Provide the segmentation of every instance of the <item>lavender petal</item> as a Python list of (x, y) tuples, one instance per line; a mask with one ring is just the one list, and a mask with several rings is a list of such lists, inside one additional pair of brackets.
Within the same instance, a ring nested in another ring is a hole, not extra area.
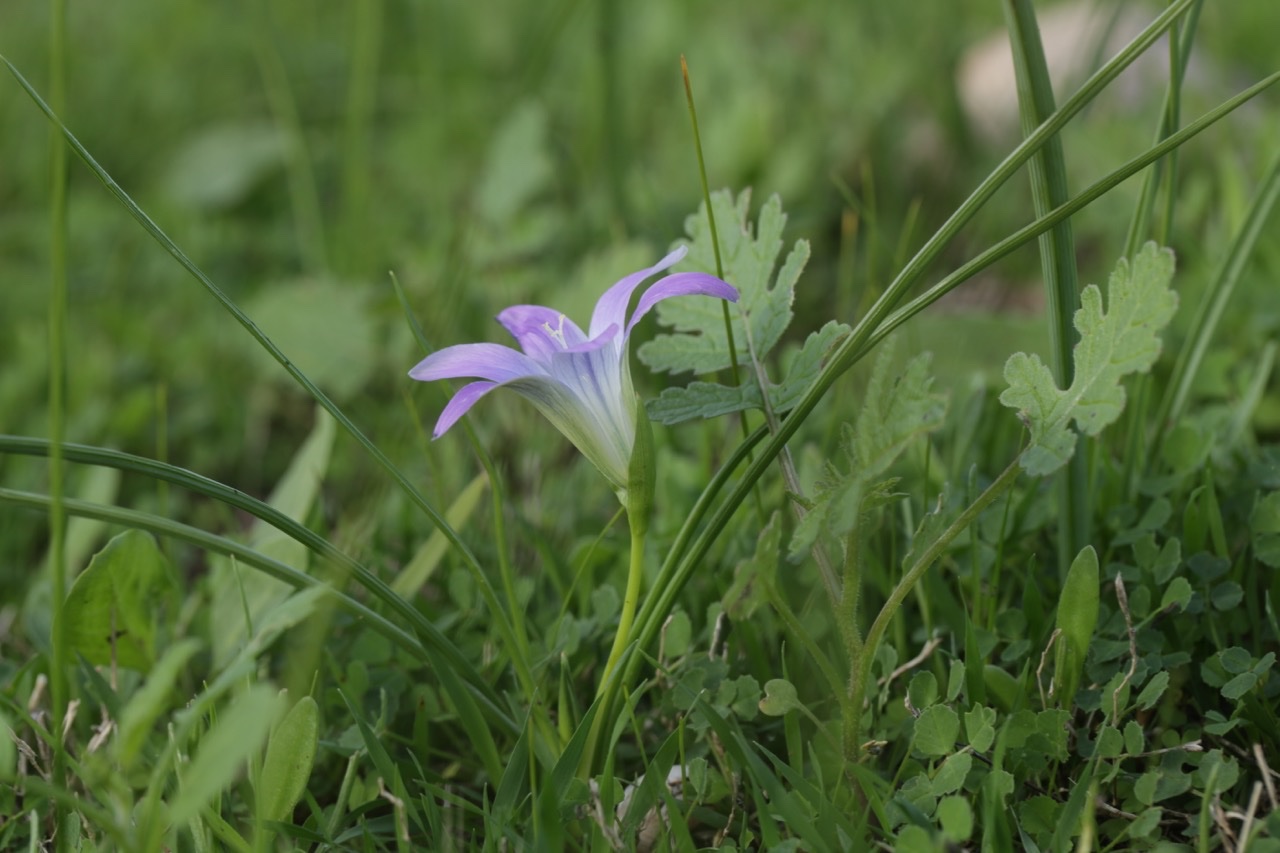
[(637, 322), (659, 302), (668, 298), (689, 295), (702, 295), (716, 297), (732, 302), (738, 302), (738, 294), (737, 290), (717, 277), (705, 273), (685, 272), (667, 276), (652, 285), (641, 297), (627, 327), (628, 334)]
[(489, 343), (454, 345), (433, 353), (408, 372), (411, 378), (421, 381), (431, 381), (448, 378), (472, 377), (502, 383), (532, 375), (543, 375), (544, 371), (535, 360), (524, 354), (508, 347)]
[(682, 246), (670, 253), (654, 266), (631, 274), (618, 281), (604, 293), (598, 301), (593, 312), (589, 328), (589, 336), (594, 339), (611, 325), (616, 325), (620, 328), (625, 328), (627, 319), (626, 314), (633, 292), (645, 279), (679, 262), (687, 253), (688, 247)]
[(439, 438), (465, 414), (478, 400), (494, 388), (499, 387), (498, 383), (486, 381), (478, 381), (469, 384), (457, 391), (441, 413), (433, 431), (433, 438)]
[(496, 318), (514, 337), (526, 354), (540, 360), (549, 357), (552, 353), (583, 344), (588, 338), (575, 323), (563, 314), (547, 307), (532, 305), (518, 305), (504, 309)]

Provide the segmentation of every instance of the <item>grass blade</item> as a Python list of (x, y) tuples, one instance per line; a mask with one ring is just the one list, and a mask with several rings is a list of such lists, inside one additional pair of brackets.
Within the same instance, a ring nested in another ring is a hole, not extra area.
[(493, 587), (475, 555), (442, 515), (376, 445), (345, 415), (340, 408), (281, 351), (235, 303), (230, 297), (213, 282), (133, 200), (97, 162), (20, 72), (6, 57), (0, 54), (0, 60), (35, 103), (60, 132), (65, 140), (104, 186), (156, 242), (207, 290), (285, 370), (294, 381), (338, 422), (391, 477), (410, 499), (446, 537), (472, 574), (515, 665), (517, 675), (526, 694), (531, 696), (535, 686), (526, 656), (522, 655), (511, 621), (501, 607)]
[[(160, 536), (175, 538), (214, 552), (230, 556), (298, 589), (326, 586), (322, 581), (265, 556), (242, 544), (172, 520), (137, 511), (69, 499), (64, 503), (69, 514), (102, 520), (114, 524), (145, 530)], [(433, 659), (419, 641), (365, 605), (338, 591), (328, 588), (337, 603), (352, 615), (367, 622), (370, 627), (426, 662), (431, 663)], [(40, 510), (47, 510), (50, 497), (0, 487), (0, 503)], [(516, 731), (515, 724), (494, 700), (484, 691), (471, 687), (491, 717), (513, 735)]]
[[(1072, 325), (1074, 313), (1080, 304), (1074, 242), (1070, 219), (1065, 219), (1038, 237), (1049, 324), (1051, 363), (1055, 377), (1062, 387), (1068, 387), (1074, 378), (1072, 350), (1078, 337)], [(1052, 85), (1031, 0), (1005, 0), (1004, 6), (1018, 86), (1019, 105), (1024, 133), (1029, 134), (1055, 111)], [(1058, 551), (1060, 571), (1070, 564), (1070, 558), (1089, 541), (1090, 506), (1086, 455), (1075, 452), (1058, 484), (1060, 505)], [(1041, 216), (1068, 201), (1065, 159), (1060, 135), (1053, 135), (1028, 163), (1035, 216)]]
[(1155, 422), (1158, 431), (1148, 451), (1148, 464), (1157, 457), (1166, 428), (1180, 420), (1185, 410), (1193, 382), (1225, 311), (1275, 204), (1280, 195), (1280, 155), (1276, 155), (1262, 181), (1231, 247), (1211, 285), (1193, 316), (1187, 338), (1179, 350), (1169, 382), (1160, 404)]
[[(304, 545), (313, 553), (354, 577), (357, 582), (401, 617), (432, 647), (436, 649), (484, 700), (493, 709), (500, 707), (497, 695), (456, 646), (433, 623), (371, 571), (318, 534), (268, 504), (229, 486), (177, 466), (111, 449), (67, 443), (63, 448), (67, 459), (74, 462), (107, 467), (141, 475), (182, 487), (239, 509), (272, 526)], [(32, 437), (0, 435), (0, 452), (41, 456), (50, 453), (50, 442)], [(508, 730), (514, 734), (515, 728), (512, 723)]]

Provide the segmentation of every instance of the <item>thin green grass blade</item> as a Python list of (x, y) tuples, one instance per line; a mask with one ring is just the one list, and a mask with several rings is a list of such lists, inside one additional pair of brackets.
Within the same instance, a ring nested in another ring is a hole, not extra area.
[(284, 132), (289, 142), (286, 172), (295, 230), (299, 253), (313, 272), (321, 272), (329, 269), (326, 237), (318, 184), (307, 144), (297, 101), (284, 62), (272, 36), (274, 30), (269, 15), (269, 4), (261, 0), (251, 0), (246, 5), (252, 18), (248, 25), (249, 37), (262, 81), (262, 88), (276, 121)]
[[(52, 802), (66, 812), (78, 814), (96, 830), (100, 830), (112, 840), (118, 849), (130, 849), (132, 840), (127, 829), (116, 824), (110, 810), (78, 796), (62, 787), (52, 785), (40, 776), (34, 774), (23, 779), (23, 786), (28, 799), (38, 801), (44, 799)], [(38, 841), (38, 833), (34, 833), (30, 849), (34, 851), (42, 849)]]
[(1183, 416), (1190, 394), (1190, 390), (1224, 313), (1280, 194), (1280, 153), (1273, 160), (1261, 182), (1228, 253), (1195, 313), (1186, 339), (1179, 351), (1169, 381), (1157, 412), (1156, 433), (1147, 455), (1148, 464), (1157, 457), (1165, 432)]
[[(740, 465), (749, 459), (755, 447), (769, 434), (767, 427), (762, 426), (756, 429), (727, 459), (695, 502), (668, 551), (649, 594), (641, 603), (635, 622), (634, 635), (637, 647), (643, 649), (651, 646), (689, 574), (681, 572), (681, 557), (693, 541), (699, 525), (710, 510), (713, 503)], [(625, 683), (632, 683), (633, 667), (638, 665), (641, 656), (636, 655), (626, 670)], [(741, 490), (742, 482), (735, 494)]]
[[(1085, 82), (1078, 91), (1022, 141), (970, 195), (912, 258), (887, 287), (839, 350), (831, 355), (827, 371), (838, 374), (848, 367), (843, 363), (852, 358), (872, 329), (876, 329), (939, 256), (946, 245), (976, 214), (995, 192), (1130, 64), (1138, 58), (1196, 0), (1175, 0), (1159, 17)], [(821, 376), (814, 386), (822, 382)]]
[[(1051, 365), (1060, 387), (1069, 387), (1074, 375), (1072, 351), (1078, 337), (1073, 326), (1074, 313), (1079, 307), (1079, 291), (1071, 219), (1065, 219), (1038, 237), (1049, 326)], [(1054, 112), (1054, 94), (1031, 0), (1007, 0), (1003, 3), (1015, 69), (1023, 132), (1029, 134)], [(1072, 556), (1089, 541), (1090, 504), (1087, 486), (1087, 457), (1077, 451), (1058, 482), (1060, 505), (1058, 547), (1059, 565), (1064, 572)], [(1061, 137), (1055, 133), (1028, 163), (1034, 210), (1037, 218), (1068, 201), (1065, 159)]]
[(663, 786), (659, 790), (662, 799), (662, 803), (670, 816), (666, 829), (670, 834), (670, 840), (674, 842), (673, 849), (679, 853), (696, 853), (700, 848), (693, 838), (688, 825), (690, 817), (683, 811), (684, 805), (673, 797), (669, 788)]
[[(356, 723), (366, 750), (388, 789), (393, 790), (400, 778), (399, 770), (380, 739), (357, 706), (349, 698), (343, 690), (338, 691)], [(425, 827), (426, 823), (418, 812), (416, 798), (400, 796), (409, 815), (418, 824)]]
[[(1175, 150), (1144, 172), (1142, 188), (1130, 222), (1123, 257), (1134, 257), (1150, 232), (1158, 245), (1169, 245), (1177, 194), (1177, 154)], [(1165, 138), (1177, 128), (1181, 121), (1181, 104), (1182, 86), (1204, 0), (1197, 0), (1180, 26), (1174, 28), (1169, 41), (1169, 78), (1160, 119), (1155, 135), (1156, 143)], [(1125, 444), (1122, 480), (1124, 493), (1132, 500), (1136, 495), (1138, 472), (1142, 470), (1149, 451), (1147, 428), (1149, 407), (1146, 402), (1152, 392), (1152, 377), (1146, 373), (1137, 378), (1133, 391), (1134, 403), (1125, 413)], [(1157, 221), (1155, 212), (1164, 193), (1163, 216)], [(1153, 230), (1152, 221), (1158, 222)]]
[[(865, 835), (866, 827), (865, 814), (862, 820), (855, 824), (851, 815), (809, 779), (797, 772), (779, 756), (767, 749), (764, 745), (756, 744), (755, 748), (768, 759), (779, 777), (790, 785), (791, 789), (801, 795), (816, 812), (818, 821), (825, 825), (840, 829), (850, 839), (858, 839)], [(881, 780), (876, 783), (876, 787), (884, 788), (884, 782)], [(872, 795), (876, 797), (876, 792), (871, 788)]]
[(377, 161), (370, 153), (379, 84), (378, 74), (384, 26), (384, 5), (379, 3), (350, 5), (347, 10), (354, 18), (350, 32), (350, 69), (347, 84), (342, 156), (342, 240), (334, 247), (340, 271), (363, 272), (375, 263), (379, 248), (375, 214), (372, 204), (372, 165)]
[(200, 819), (205, 822), (214, 837), (236, 853), (250, 853), (254, 849), (232, 826), (210, 807), (206, 806), (200, 810)]
[(506, 827), (512, 823), (517, 807), (527, 794), (529, 781), (529, 740), (532, 718), (526, 717), (525, 723), (522, 727), (520, 735), (510, 753), (511, 759), (498, 779), (489, 817), (497, 827)]
[[(239, 509), (271, 525), (305, 546), (313, 553), (351, 575), (362, 586), (402, 618), (430, 645), (439, 651), (444, 658), (493, 709), (499, 707), (497, 695), (474, 667), (439, 629), (409, 602), (398, 595), (369, 569), (340, 550), (326, 539), (266, 503), (219, 482), (173, 465), (111, 449), (66, 443), (64, 450), (67, 459), (72, 462), (100, 466), (143, 475), (155, 480), (176, 485)], [(44, 456), (50, 452), (50, 443), (42, 439), (22, 436), (0, 435), (0, 453)]]
[[(660, 790), (666, 790), (669, 770), (677, 764), (680, 731), (672, 731), (663, 742), (650, 761), (646, 764), (642, 779), (635, 790), (622, 819), (621, 836), (625, 838), (636, 837), (642, 823), (651, 809), (656, 807), (661, 799)], [(612, 774), (606, 774), (607, 779)]]
[[(855, 351), (856, 361), (913, 316), (963, 282), (1038, 236), (1059, 222), (1079, 211), (1168, 153), (1188, 141), (1267, 88), (1280, 81), (1280, 72), (1276, 72), (1246, 89), (1093, 184), (1069, 201), (1011, 234), (950, 273), (933, 286), (892, 313)], [(806, 398), (794, 410), (792, 417), (806, 405)], [(813, 387), (824, 379), (820, 376)]]
[(540, 807), (550, 814), (559, 814), (570, 784), (578, 772), (592, 736), (596, 717), (600, 712), (601, 700), (598, 696), (581, 718), (576, 729), (552, 769), (539, 797)]
[[(1174, 137), (1096, 184), (1074, 200), (1016, 232), (896, 312), (893, 308), (920, 278), (950, 240), (1018, 169), (1113, 79), (1155, 41), (1194, 0), (1176, 0), (1151, 25), (1092, 76), (1088, 81), (995, 169), (912, 258), (829, 359), (827, 365), (764, 448), (697, 540), (682, 536), (672, 545), (654, 588), (663, 592), (649, 597), (641, 611), (638, 637), (642, 649), (655, 638), (660, 618), (653, 614), (665, 613), (695, 567), (689, 553), (701, 551), (718, 535), (745, 495), (836, 380), (894, 328), (970, 276), (1067, 218), (1144, 166), (1186, 140), (1279, 78), (1275, 74), (1229, 101)], [(692, 516), (681, 531), (692, 531), (697, 522)]]
[[(48, 466), (51, 498), (48, 509), (50, 536), (48, 569), (53, 610), (51, 625), (50, 699), (55, 730), (61, 730), (70, 699), (69, 665), (70, 655), (62, 606), (67, 594), (66, 523), (63, 443), (66, 426), (65, 396), (66, 388), (69, 232), (68, 219), (68, 159), (66, 147), (56, 130), (51, 128), (49, 144), (50, 166), (50, 283), (48, 309), (48, 415), (51, 444)], [(67, 48), (67, 0), (54, 0), (50, 5), (50, 88), (52, 101), (60, 111), (66, 108)], [(53, 745), (52, 779), (65, 779), (66, 745), (59, 738)], [(66, 817), (61, 800), (54, 802), (55, 822), (60, 826)]]
[(257, 326), (173, 241), (133, 200), (91, 155), (15, 66), (1, 54), (0, 60), (37, 106), (60, 131), (65, 140), (110, 193), (150, 235), (240, 323), (257, 343), (279, 363), (296, 383), (337, 421), (391, 477), (410, 499), (446, 537), (472, 575), (515, 666), (516, 673), (526, 694), (532, 695), (534, 681), (525, 656), (521, 655), (514, 629), (482, 567), (472, 551), (438, 511), (394, 464)]
[[(1168, 234), (1172, 219), (1172, 207), (1176, 182), (1174, 175), (1176, 164), (1172, 156), (1166, 161), (1158, 161), (1144, 176), (1142, 189), (1131, 220), (1124, 251), (1124, 257), (1131, 257), (1149, 237), (1161, 245), (1169, 245)], [(1180, 37), (1170, 39), (1170, 77), (1154, 142), (1159, 142), (1175, 131), (1180, 121), (1181, 105), (1181, 85), (1187, 68), (1200, 14), (1203, 7), (1203, 0), (1196, 0), (1180, 28)], [(1160, 192), (1162, 187), (1167, 195), (1166, 214), (1159, 233), (1150, 234), (1150, 224), (1154, 218)], [(1166, 170), (1170, 176), (1165, 179)]]
[[(1052, 363), (1055, 377), (1064, 388), (1070, 384), (1073, 371), (1072, 348), (1077, 338), (1072, 322), (1073, 313), (1079, 306), (1078, 284), (1070, 219), (1065, 219), (1038, 237), (1049, 313)], [(1017, 80), (1019, 106), (1024, 133), (1029, 134), (1054, 112), (1054, 96), (1034, 10), (1029, 0), (1005, 0), (1004, 7)], [(1035, 213), (1039, 218), (1068, 200), (1065, 159), (1060, 135), (1054, 134), (1028, 162)]]
[[(492, 456), (479, 439), (470, 418), (463, 418), (461, 422), (469, 443), (487, 474), (491, 492), (495, 547), (499, 562), (499, 571), (516, 639), (526, 667), (532, 667), (527, 627), (523, 617), (523, 610), (516, 596), (514, 574), (510, 559), (511, 551), (507, 536), (505, 511), (506, 495), (505, 485)], [(416, 315), (412, 310), (406, 294), (397, 277), (393, 274), (391, 280), (402, 312), (416, 341), (425, 354), (430, 355), (434, 351)], [(453, 383), (447, 380), (446, 384), (452, 393)], [(527, 695), (526, 700), (532, 700), (532, 695)]]
[(1096, 762), (1091, 761), (1087, 764), (1083, 773), (1073, 782), (1071, 792), (1065, 805), (1058, 818), (1057, 825), (1048, 849), (1061, 853), (1074, 849), (1073, 837), (1079, 834), (1082, 821), (1091, 819), (1092, 815), (1086, 811), (1085, 804), (1091, 800), (1094, 793), (1094, 779)]
[(730, 755), (734, 757), (736, 766), (743, 767), (758, 788), (769, 795), (770, 808), (768, 813), (761, 815), (762, 823), (772, 819), (767, 815), (776, 814), (783, 824), (803, 842), (804, 849), (816, 851), (839, 850), (840, 846), (835, 836), (833, 825), (813, 820), (801, 806), (800, 801), (786, 789), (776, 774), (755, 754), (755, 750), (738, 728), (718, 713), (704, 697), (699, 696), (697, 701), (700, 709)]
[(492, 732), (474, 699), (454, 670), (446, 666), (437, 669), (441, 684), (455, 707), (460, 725), (466, 733), (471, 746), (479, 753), (480, 760), (493, 784), (497, 784), (503, 775), (502, 764)]
[[(65, 503), (68, 513), (150, 532), (160, 536), (174, 538), (214, 552), (230, 556), (296, 588), (325, 587), (343, 609), (360, 619), (394, 643), (430, 664), (434, 661), (421, 642), (362, 603), (325, 585), (322, 581), (263, 555), (242, 544), (172, 520), (137, 511), (68, 499)], [(0, 503), (46, 511), (50, 500), (47, 496), (0, 488)], [(503, 710), (483, 692), (473, 687), (473, 691), (493, 719), (514, 735), (515, 725)]]

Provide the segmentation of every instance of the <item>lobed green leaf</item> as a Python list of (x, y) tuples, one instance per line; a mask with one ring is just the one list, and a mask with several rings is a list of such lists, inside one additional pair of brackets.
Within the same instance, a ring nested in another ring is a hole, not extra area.
[[(686, 386), (667, 388), (656, 398), (647, 402), (647, 411), (653, 420), (669, 425), (697, 418), (711, 418), (751, 408), (763, 408), (759, 387), (754, 382), (735, 387), (710, 382), (694, 381)], [(769, 385), (769, 398), (775, 413), (782, 414), (796, 407), (807, 388), (823, 369), (829, 354), (848, 332), (850, 327), (832, 320), (818, 330), (810, 334), (801, 347), (784, 366), (785, 377), (781, 383)]]
[(838, 537), (849, 532), (866, 499), (886, 493), (890, 484), (876, 483), (914, 439), (942, 425), (946, 410), (946, 398), (931, 391), (933, 380), (929, 372), (930, 354), (922, 353), (909, 362), (899, 377), (891, 380), (892, 347), (885, 347), (876, 359), (860, 411), (852, 427), (845, 430), (845, 449), (850, 466), (847, 474), (830, 467), (827, 477), (819, 484), (810, 510), (797, 527), (789, 547), (792, 560), (802, 557), (824, 531)]
[(923, 754), (931, 756), (941, 756), (954, 752), (960, 729), (960, 718), (954, 710), (945, 705), (935, 704), (925, 709), (915, 721), (914, 734), (914, 748)]
[[(738, 289), (741, 298), (729, 312), (740, 365), (750, 363), (745, 342), (751, 339), (761, 359), (775, 347), (793, 317), (794, 287), (809, 257), (809, 243), (798, 240), (775, 275), (786, 219), (779, 196), (772, 196), (762, 205), (754, 232), (749, 221), (750, 191), (745, 189), (735, 199), (728, 189), (711, 194), (711, 202), (718, 227), (724, 278)], [(716, 300), (666, 300), (656, 307), (658, 322), (674, 330), (673, 334), (661, 334), (638, 349), (639, 359), (654, 371), (708, 373), (731, 366), (721, 303)], [(716, 260), (705, 205), (687, 219), (685, 227), (690, 240), (690, 252), (679, 269), (717, 274)]]
[(1004, 375), (1009, 386), (1000, 396), (1001, 403), (1017, 410), (1032, 437), (1020, 460), (1025, 471), (1036, 476), (1051, 474), (1067, 462), (1074, 453), (1076, 437), (1069, 425), (1073, 420), (1079, 432), (1094, 437), (1121, 415), (1126, 397), (1120, 380), (1129, 373), (1149, 371), (1161, 351), (1160, 332), (1169, 322), (1177, 306), (1177, 295), (1169, 287), (1174, 270), (1173, 253), (1148, 242), (1132, 261), (1120, 259), (1108, 283), (1110, 309), (1104, 312), (1102, 294), (1097, 285), (1090, 285), (1081, 293), (1081, 308), (1075, 313), (1074, 324), (1081, 337), (1074, 350), (1075, 377), (1069, 389), (1059, 390), (1048, 366), (1035, 354), (1015, 353), (1006, 364)]

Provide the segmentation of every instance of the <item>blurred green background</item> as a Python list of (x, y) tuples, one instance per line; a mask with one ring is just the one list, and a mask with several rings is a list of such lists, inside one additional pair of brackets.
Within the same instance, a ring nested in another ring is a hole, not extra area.
[[(801, 285), (794, 333), (800, 337), (833, 316), (848, 323), (1016, 141), (1016, 128), (985, 127), (965, 109), (959, 80), (976, 44), (1003, 25), (995, 0), (918, 0), (914, 2), (504, 2), (224, 2), (71, 2), (68, 126), (125, 189), (379, 443), (446, 505), (475, 472), (466, 452), (423, 453), (445, 389), (412, 384), (404, 374), (420, 356), (396, 301), (387, 272), (398, 275), (434, 345), (503, 338), (492, 315), (513, 302), (539, 302), (582, 317), (604, 286), (660, 256), (702, 198), (678, 62), (683, 53), (691, 66), (711, 184), (782, 195), (791, 234), (814, 242), (814, 258)], [(313, 421), (312, 406), (243, 332), (115, 203), (80, 164), (72, 163), (71, 184), (69, 439), (159, 456), (259, 495), (269, 490)], [(49, 125), (7, 76), (0, 98), (0, 431), (47, 434), (46, 313), (49, 267)], [(1182, 189), (1173, 236), (1187, 303), (1202, 286), (1274, 145), (1275, 108), (1261, 101), (1194, 141), (1180, 154)], [(1038, 257), (1027, 248), (911, 327), (912, 345), (940, 350), (943, 378), (960, 384), (978, 369), (993, 377), (1011, 350), (1039, 346)], [(1203, 61), (1186, 96), (1189, 117), (1274, 69), (1280, 3), (1206, 4), (1198, 44)], [(572, 451), (526, 405), (483, 403), (475, 420), (536, 517), (555, 527), (557, 494), (581, 505), (579, 467), (549, 482), (545, 472), (573, 465)], [(1160, 57), (1153, 83), (1094, 105), (1064, 135), (1074, 191), (1150, 145), (1162, 93)], [(332, 471), (331, 519), (379, 517), (378, 537), (411, 540), (423, 531), (358, 453), (337, 453)], [(1280, 325), (1265, 283), (1280, 266), (1280, 241), (1264, 239), (1227, 331), (1222, 366)], [(48, 89), (48, 7), (42, 0), (7, 0), (0, 8), (0, 49), (42, 92)], [(1132, 182), (1076, 220), (1083, 283), (1112, 267), (1137, 186)], [(0, 601), (14, 599), (36, 564), (44, 534), (29, 516), (0, 513)], [(947, 255), (957, 264), (1032, 217), (1024, 180), (1014, 180)], [(126, 480), (129, 499), (216, 526), (234, 522)], [(0, 483), (46, 491), (44, 462), (0, 457)], [(586, 525), (611, 515), (610, 496), (593, 484), (603, 503)], [(1085, 66), (1108, 55), (1099, 46), (1076, 50)], [(1126, 4), (1100, 3), (1097, 14), (1110, 19)], [(646, 394), (659, 386), (636, 371)]]

